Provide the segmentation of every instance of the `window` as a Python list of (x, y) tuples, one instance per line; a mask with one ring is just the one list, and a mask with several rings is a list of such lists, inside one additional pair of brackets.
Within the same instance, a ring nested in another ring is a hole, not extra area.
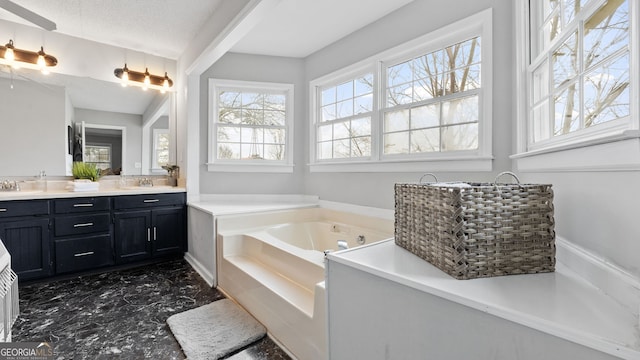
[(291, 139), (293, 123), (293, 84), (262, 83), (210, 79), (211, 104), (210, 125), (209, 171), (292, 171), (292, 143)]
[(318, 159), (362, 158), (371, 156), (371, 123), (373, 108), (373, 73), (368, 73), (337, 85), (325, 86), (320, 89), (320, 120), (317, 125)]
[(95, 164), (98, 169), (102, 170), (111, 169), (111, 159), (112, 153), (110, 145), (91, 145), (87, 144), (85, 147), (84, 162), (89, 163)]
[(153, 152), (152, 154), (153, 158), (152, 169), (160, 169), (164, 166), (168, 165), (169, 161), (169, 129), (153, 129)]
[(491, 10), (486, 10), (343, 69), (314, 80), (310, 84), (312, 116), (311, 138), (316, 140), (311, 148), (311, 171), (411, 171), (428, 166), (431, 171), (491, 171), (492, 42), (491, 35)]
[(517, 87), (527, 90), (516, 94), (518, 122), (517, 133), (517, 154), (513, 155), (520, 171), (568, 171), (585, 170), (600, 171), (636, 169), (640, 166), (640, 147), (638, 109), (638, 53), (637, 42), (630, 39), (638, 39), (638, 2), (627, 0), (519, 0), (515, 7), (517, 39)]
[(548, 142), (591, 129), (603, 131), (628, 121), (630, 114), (630, 21), (628, 0), (591, 1), (581, 0), (533, 0), (530, 4), (532, 30), (531, 39), (531, 62), (527, 71), (530, 80), (529, 113), (530, 125), (529, 144), (532, 149), (538, 144)]
[(478, 136), (481, 60), (480, 36), (417, 57), (386, 68), (385, 106), (383, 113), (384, 154), (415, 154), (435, 152), (472, 150), (478, 149)]

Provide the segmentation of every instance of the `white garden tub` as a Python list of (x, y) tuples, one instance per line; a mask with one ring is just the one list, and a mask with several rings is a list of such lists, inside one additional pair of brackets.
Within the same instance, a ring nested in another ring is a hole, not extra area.
[(350, 248), (387, 239), (393, 236), (393, 220), (319, 208), (293, 210), (220, 217), (217, 224), (218, 228), (218, 288), (241, 305), (266, 327), (270, 335), (298, 359), (327, 359), (325, 278), (324, 267), (324, 251), (339, 251), (345, 244)]

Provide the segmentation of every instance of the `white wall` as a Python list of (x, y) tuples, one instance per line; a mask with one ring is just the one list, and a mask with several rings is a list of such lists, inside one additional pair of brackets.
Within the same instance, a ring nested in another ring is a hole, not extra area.
[[(200, 157), (201, 161), (200, 170), (200, 193), (259, 194), (300, 194), (303, 190), (303, 173), (306, 163), (302, 149), (306, 147), (307, 132), (305, 132), (307, 119), (306, 106), (306, 85), (304, 81), (304, 63), (301, 59), (228, 53), (202, 74), (200, 88)], [(294, 161), (295, 167), (293, 173), (234, 173), (208, 172), (204, 163), (207, 159), (208, 143), (208, 109), (209, 99), (208, 78), (214, 78), (266, 82), (290, 83), (294, 84)]]
[[(512, 2), (501, 0), (478, 0), (474, 1), (456, 0), (444, 1), (416, 0), (406, 6), (367, 26), (313, 54), (306, 59), (306, 80), (309, 81), (337, 70), (474, 14), (489, 8), (493, 8), (493, 153), (494, 159), (492, 172), (474, 173), (437, 173), (439, 180), (449, 181), (455, 180), (492, 181), (497, 173), (511, 169), (511, 162), (508, 157), (511, 153), (511, 142), (513, 122), (511, 97), (513, 76), (513, 59)], [(429, 168), (417, 167), (414, 172), (402, 173), (310, 173), (306, 168), (305, 185), (305, 193), (319, 195), (321, 199), (346, 202), (390, 209), (394, 207), (393, 188), (395, 182), (417, 181), (424, 172), (432, 172)], [(305, 159), (309, 159), (308, 148), (305, 148)]]
[(99, 124), (126, 127), (126, 163), (122, 166), (125, 175), (141, 175), (141, 168), (136, 168), (134, 164), (142, 162), (142, 147), (141, 143), (142, 135), (142, 116), (139, 115), (100, 111), (75, 108), (75, 121), (78, 123), (83, 121), (89, 124)]
[(626, 172), (576, 172), (554, 173), (519, 173), (522, 180), (528, 183), (548, 183), (553, 184), (555, 212), (556, 234), (596, 254), (607, 262), (619, 267), (628, 272), (640, 283), (640, 225), (637, 201), (640, 197), (640, 171), (628, 171)]
[(65, 104), (65, 88), (54, 86), (44, 86), (36, 83), (17, 80), (13, 80), (13, 89), (10, 88), (11, 80), (0, 77), (0, 178), (7, 176), (37, 176), (42, 169), (50, 176), (64, 176), (67, 150)]

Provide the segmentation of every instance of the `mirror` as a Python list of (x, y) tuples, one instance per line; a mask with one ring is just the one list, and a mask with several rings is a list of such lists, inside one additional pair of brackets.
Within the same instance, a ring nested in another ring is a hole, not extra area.
[[(0, 68), (0, 108), (4, 109), (0, 119), (0, 152), (3, 166), (0, 172), (0, 178), (4, 176), (34, 176), (43, 170), (50, 176), (70, 175), (71, 164), (78, 153), (88, 155), (83, 159), (101, 162), (100, 167), (108, 167), (113, 170), (121, 168), (126, 175), (157, 174), (167, 173), (157, 165), (159, 161), (168, 161), (175, 153), (175, 140), (169, 133), (169, 123), (175, 119), (175, 115), (171, 113), (174, 94), (168, 93), (163, 95), (156, 91), (144, 91), (138, 87), (123, 87), (118, 83), (58, 74), (43, 75), (39, 72), (26, 69), (15, 70), (4, 66)], [(85, 142), (82, 141), (82, 122), (85, 123)]]

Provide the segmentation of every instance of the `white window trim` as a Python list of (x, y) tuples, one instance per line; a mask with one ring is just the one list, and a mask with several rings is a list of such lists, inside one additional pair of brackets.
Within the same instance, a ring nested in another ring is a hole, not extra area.
[(153, 129), (153, 141), (152, 162), (152, 166), (151, 171), (155, 173), (159, 173), (167, 171), (158, 166), (157, 157), (157, 143), (158, 135), (161, 134), (169, 134), (169, 129)]
[[(259, 82), (210, 78), (208, 100), (209, 106), (208, 125), (208, 158), (207, 167), (209, 172), (247, 172), (251, 173), (255, 172), (268, 173), (292, 173), (294, 168), (293, 159), (293, 155), (294, 147), (293, 143), (294, 121), (294, 85), (285, 83)], [(271, 160), (266, 161), (262, 160), (220, 160), (216, 159), (217, 141), (215, 129), (215, 124), (217, 119), (216, 108), (214, 101), (217, 101), (219, 87), (230, 87), (238, 89), (273, 90), (283, 91), (287, 94), (287, 98), (285, 111), (286, 117), (285, 121), (286, 135), (286, 155), (285, 159), (281, 161)]]
[[(426, 169), (430, 171), (492, 171), (493, 158), (492, 151), (492, 111), (493, 65), (492, 9), (488, 9), (433, 31), (410, 41), (372, 56), (366, 59), (334, 72), (311, 81), (309, 87), (310, 110), (309, 165), (311, 172), (422, 172)], [(478, 150), (474, 151), (433, 153), (422, 156), (413, 155), (409, 156), (382, 155), (380, 151), (383, 135), (380, 129), (380, 112), (379, 106), (384, 100), (384, 91), (380, 91), (381, 79), (385, 64), (396, 62), (434, 50), (444, 48), (455, 42), (452, 38), (474, 37), (480, 35), (482, 39), (482, 54), (481, 93)], [(357, 158), (322, 160), (317, 159), (316, 123), (319, 119), (316, 109), (318, 102), (317, 90), (322, 86), (342, 80), (347, 80), (366, 72), (374, 72), (374, 111), (372, 115), (372, 138), (371, 155), (369, 159)]]
[[(371, 148), (371, 156), (364, 158), (324, 159), (317, 159), (317, 129), (319, 101), (321, 87), (339, 84), (345, 81), (349, 81), (364, 74), (369, 73), (373, 73), (373, 86), (375, 95), (379, 76), (377, 71), (373, 69), (371, 61), (362, 61), (347, 67), (341, 70), (311, 81), (309, 89), (310, 108), (310, 124), (309, 151), (311, 161), (310, 165), (332, 164), (341, 163), (347, 161), (351, 164), (365, 161), (370, 162), (365, 159), (377, 159), (377, 145), (373, 139), (377, 131), (378, 126), (378, 111), (372, 111), (371, 118), (371, 135), (372, 139)], [(378, 97), (374, 95), (373, 100), (373, 108), (377, 109)]]
[(591, 131), (583, 131), (568, 135), (562, 140), (555, 139), (545, 144), (538, 144), (531, 148), (528, 143), (529, 128), (528, 115), (528, 96), (529, 92), (527, 74), (530, 53), (529, 46), (529, 0), (517, 0), (514, 7), (516, 39), (516, 88), (524, 90), (516, 92), (516, 147), (517, 153), (511, 156), (518, 170), (524, 172), (560, 172), (583, 171), (627, 171), (640, 170), (640, 87), (636, 84), (640, 76), (640, 46), (636, 45), (640, 42), (640, 5), (635, 1), (629, 1), (631, 22), (630, 53), (630, 81), (637, 85), (630, 88), (630, 118), (628, 125), (604, 127), (600, 129), (595, 128)]

